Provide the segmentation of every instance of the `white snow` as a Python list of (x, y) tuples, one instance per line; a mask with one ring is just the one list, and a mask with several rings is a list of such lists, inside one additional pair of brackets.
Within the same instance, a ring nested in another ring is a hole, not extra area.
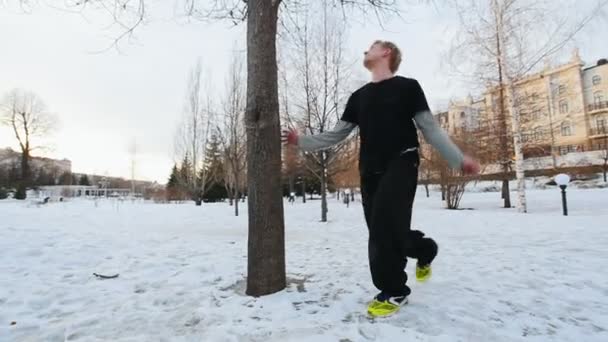
[[(0, 201), (0, 341), (410, 341), (608, 341), (608, 229), (608, 189), (573, 189), (568, 192), (570, 217), (561, 216), (561, 199), (558, 189), (529, 190), (529, 214), (519, 214), (513, 209), (500, 209), (500, 193), (466, 193), (461, 205), (475, 210), (445, 211), (435, 191), (428, 200), (420, 187), (415, 206), (414, 225), (438, 241), (441, 250), (433, 266), (433, 278), (427, 283), (408, 282), (413, 290), (410, 301), (395, 317), (373, 320), (366, 317), (366, 304), (377, 292), (370, 280), (367, 258), (367, 233), (359, 201), (347, 207), (333, 198), (330, 202), (329, 223), (319, 223), (320, 201), (285, 203), (288, 288), (274, 295), (257, 298), (244, 296), (247, 242), (247, 217), (232, 217), (233, 209), (226, 204), (185, 205), (132, 202), (76, 200), (39, 206), (10, 200)], [(120, 274), (117, 279), (99, 280), (92, 273)], [(406, 270), (411, 275), (416, 261), (410, 261)]]

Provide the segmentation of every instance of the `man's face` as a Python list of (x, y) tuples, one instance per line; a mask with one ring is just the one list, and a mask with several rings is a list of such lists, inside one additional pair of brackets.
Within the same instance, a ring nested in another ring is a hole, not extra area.
[(371, 45), (371, 46), (364, 54), (364, 66), (369, 70), (380, 61), (388, 57), (390, 53), (390, 49), (382, 47), (382, 44), (376, 43)]

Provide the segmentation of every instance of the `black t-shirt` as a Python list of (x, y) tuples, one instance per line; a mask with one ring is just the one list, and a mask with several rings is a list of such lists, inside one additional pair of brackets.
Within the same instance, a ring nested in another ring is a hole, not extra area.
[(398, 76), (378, 82), (370, 82), (353, 93), (348, 100), (345, 110), (341, 119), (358, 125), (360, 129), (360, 173), (368, 173), (383, 172), (390, 161), (397, 156), (405, 149), (419, 146), (417, 131), (413, 118), (418, 112), (430, 110), (422, 88), (417, 80)]

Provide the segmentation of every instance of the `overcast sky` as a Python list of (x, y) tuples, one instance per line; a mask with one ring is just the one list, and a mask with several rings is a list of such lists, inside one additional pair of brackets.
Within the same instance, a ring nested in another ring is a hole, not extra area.
[[(173, 139), (183, 106), (188, 71), (200, 56), (215, 89), (223, 89), (223, 82), (234, 48), (244, 48), (245, 25), (234, 27), (227, 22), (207, 23), (177, 19), (167, 14), (173, 10), (170, 6), (150, 9), (150, 22), (136, 30), (136, 40), (121, 42), (121, 54), (114, 50), (96, 52), (108, 46), (117, 31), (107, 29), (111, 21), (102, 11), (88, 11), (85, 15), (71, 14), (41, 6), (28, 14), (0, 5), (0, 96), (15, 87), (34, 91), (44, 100), (51, 112), (56, 113), (61, 123), (52, 139), (52, 148), (44, 154), (50, 157), (71, 159), (74, 172), (130, 177), (129, 146), (134, 139), (138, 146), (136, 178), (165, 183), (172, 165)], [(455, 26), (454, 15), (447, 10), (432, 6), (420, 6), (407, 10), (404, 21), (396, 19), (386, 23), (384, 31), (373, 21), (365, 25), (358, 21), (349, 28), (348, 52), (357, 59), (374, 39), (393, 40), (403, 49), (404, 63), (399, 73), (418, 79), (424, 88), (433, 109), (442, 109), (449, 98), (467, 95), (467, 91), (457, 80), (446, 78), (441, 56), (449, 44), (449, 37)], [(608, 47), (605, 42), (606, 25), (596, 25), (579, 40), (582, 58), (592, 64), (600, 57), (608, 57)], [(10, 131), (0, 127), (0, 147), (17, 147)], [(360, 62), (353, 66), (365, 77)]]

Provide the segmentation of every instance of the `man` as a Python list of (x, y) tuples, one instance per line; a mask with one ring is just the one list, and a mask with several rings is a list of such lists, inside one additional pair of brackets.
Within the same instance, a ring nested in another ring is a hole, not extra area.
[(369, 315), (380, 317), (396, 313), (403, 304), (407, 303), (407, 296), (412, 292), (406, 284), (407, 278), (405, 271), (408, 256), (417, 259), (416, 276), (418, 280), (425, 281), (431, 276), (431, 263), (437, 254), (438, 248), (436, 243), (421, 232), (410, 228), (413, 202), (417, 186), (419, 158), (417, 128), (421, 131), (427, 141), (440, 152), (452, 168), (459, 168), (471, 175), (479, 171), (479, 163), (464, 155), (437, 124), (430, 111), (423, 90), (416, 80), (395, 75), (401, 61), (401, 52), (394, 43), (376, 40), (365, 53), (364, 66), (371, 72), (372, 80), (349, 96), (343, 116), (333, 130), (312, 136), (301, 136), (293, 129), (283, 132), (283, 141), (306, 151), (326, 149), (344, 140), (357, 125), (360, 130), (360, 149), (359, 164), (363, 209), (369, 232), (368, 254), (373, 283), (380, 291), (368, 305)]

